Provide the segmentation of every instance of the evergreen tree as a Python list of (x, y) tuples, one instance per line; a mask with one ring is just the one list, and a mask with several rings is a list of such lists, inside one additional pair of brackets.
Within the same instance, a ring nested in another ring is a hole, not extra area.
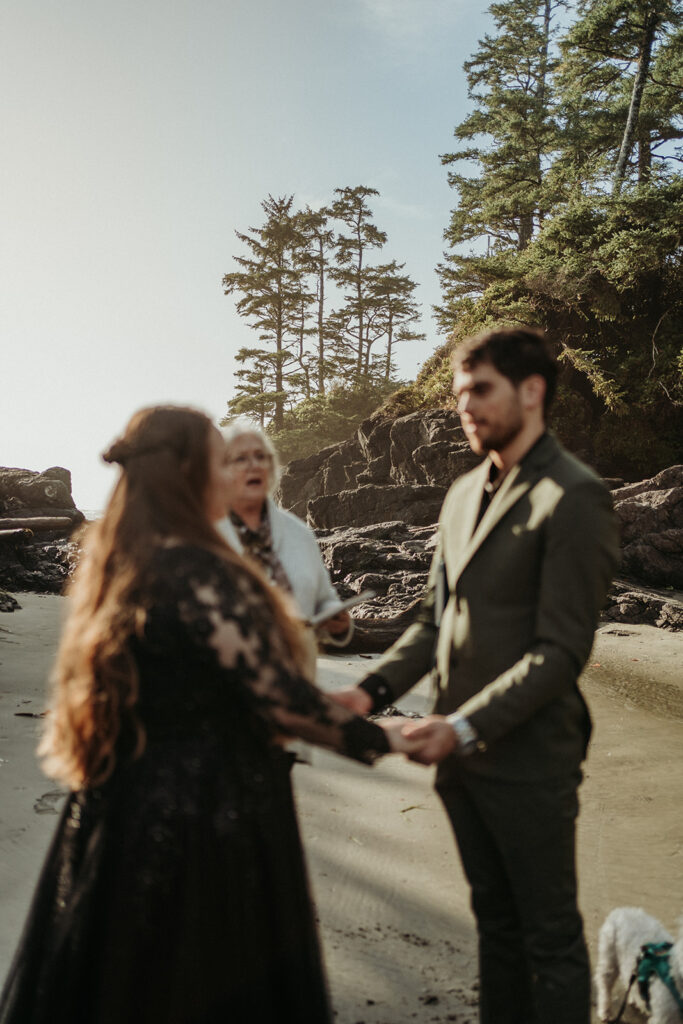
[[(395, 260), (387, 264), (376, 267), (371, 289), (380, 329), (379, 337), (386, 339), (386, 348), (381, 375), (386, 383), (390, 381), (393, 370), (393, 354), (395, 345), (403, 341), (424, 339), (426, 335), (410, 328), (420, 320), (419, 307), (413, 296), (418, 284), (407, 275), (402, 273), (406, 264), (398, 264)], [(371, 346), (377, 339), (373, 337), (373, 341), (366, 344), (366, 376), (370, 371), (369, 359)]]
[[(375, 226), (367, 200), (378, 191), (361, 186), (335, 190), (335, 201), (330, 208), (295, 210), (293, 197), (269, 198), (261, 205), (267, 218), (262, 226), (237, 235), (249, 253), (235, 258), (239, 269), (223, 277), (225, 294), (238, 293), (237, 312), (246, 318), (266, 347), (246, 347), (238, 352), (235, 394), (228, 404), (230, 414), (241, 412), (257, 416), (288, 451), (299, 444), (307, 451), (317, 441), (337, 439), (345, 424), (357, 423), (393, 390), (393, 353), (398, 342), (425, 337), (415, 329), (420, 316), (414, 294), (416, 285), (396, 260), (383, 264), (370, 263), (370, 254), (384, 245), (387, 235)], [(337, 300), (337, 309), (328, 309), (328, 300)], [(335, 221), (343, 226), (341, 232), (334, 232)], [(321, 428), (316, 435), (315, 416)]]
[(235, 357), (240, 368), (235, 372), (236, 383), (234, 397), (228, 401), (229, 416), (245, 415), (257, 419), (263, 428), (267, 419), (272, 413), (275, 407), (276, 394), (270, 389), (274, 374), (274, 368), (272, 364), (272, 354), (261, 350), (242, 347)]
[(606, 189), (611, 181), (618, 191), (624, 181), (634, 178), (642, 183), (651, 176), (653, 159), (671, 161), (678, 155), (675, 145), (683, 135), (683, 33), (680, 0), (579, 0), (576, 19), (561, 43), (562, 57), (557, 76), (557, 104), (563, 123), (561, 151), (552, 176), (566, 181), (566, 195), (600, 186)]
[(359, 380), (364, 376), (365, 356), (371, 317), (373, 271), (367, 261), (370, 251), (382, 248), (386, 242), (387, 236), (375, 226), (371, 219), (372, 214), (367, 202), (368, 197), (379, 195), (377, 190), (363, 186), (335, 188), (336, 199), (331, 208), (331, 215), (345, 226), (348, 234), (339, 234), (336, 239), (335, 263), (331, 271), (332, 277), (344, 293), (344, 304), (332, 321), (341, 348), (348, 346), (351, 351), (350, 368)]
[[(550, 35), (542, 102), (535, 113), (546, 130), (540, 180), (529, 174), (529, 195), (536, 211), (530, 242), (511, 213), (509, 188), (497, 206), (490, 170), (497, 159), (503, 172), (508, 157), (514, 173), (514, 151), (507, 148), (512, 135), (501, 130), (501, 110), (493, 101), (503, 95), (500, 70), (482, 62), (482, 53), (501, 55), (488, 36), (468, 68), (486, 76), (490, 92), (472, 96), (480, 107), (464, 124), (467, 133), (474, 127), (491, 142), (484, 161), (479, 150), (454, 155), (479, 160), (480, 176), (471, 188), (467, 179), (456, 179), (461, 199), (446, 236), (455, 247), (496, 225), (488, 251), (463, 257), (456, 251), (440, 269), (445, 301), (439, 312), (442, 325), (458, 337), (495, 325), (529, 322), (546, 328), (562, 360), (558, 429), (568, 442), (609, 474), (640, 475), (658, 470), (679, 457), (683, 419), (682, 335), (683, 257), (680, 232), (683, 221), (683, 177), (677, 170), (683, 126), (681, 0), (578, 0), (574, 22), (562, 37)], [(517, 56), (522, 70), (536, 59), (524, 34), (507, 32), (502, 50), (511, 69)], [(421, 382), (422, 389), (443, 395), (448, 385), (447, 359), (440, 357), (432, 375), (438, 384)], [(514, 25), (509, 4), (495, 4), (491, 9), (498, 27)], [(521, 148), (520, 170), (532, 166)], [(535, 11), (528, 3), (519, 12), (528, 19)], [(506, 109), (515, 112), (508, 92)], [(504, 210), (507, 224), (494, 216)]]
[(304, 242), (299, 259), (303, 271), (311, 276), (315, 289), (315, 324), (310, 333), (316, 340), (315, 370), (316, 390), (319, 395), (325, 395), (327, 378), (333, 377), (339, 368), (337, 362), (329, 352), (335, 340), (330, 330), (326, 310), (327, 286), (330, 267), (330, 258), (335, 246), (334, 230), (329, 226), (330, 211), (324, 207), (316, 211), (307, 206), (300, 215), (300, 228)]
[[(297, 328), (302, 303), (307, 300), (297, 259), (303, 242), (297, 219), (292, 211), (293, 195), (276, 199), (271, 196), (261, 204), (267, 219), (260, 228), (249, 228), (248, 233), (236, 232), (237, 237), (250, 251), (251, 255), (234, 257), (241, 270), (224, 275), (223, 286), (226, 296), (238, 292), (241, 296), (236, 304), (237, 312), (250, 321), (250, 325), (259, 331), (259, 340), (275, 348), (272, 361), (261, 359), (261, 365), (272, 365), (272, 385), (271, 392), (274, 396), (274, 420), (277, 430), (282, 427), (285, 406), (287, 365), (292, 360), (292, 348), (296, 344)], [(263, 357), (269, 350), (261, 350)]]
[[(443, 235), (452, 250), (437, 269), (442, 283), (445, 305), (435, 310), (443, 328), (447, 326), (460, 299), (480, 293), (487, 285), (506, 273), (507, 256), (526, 249), (558, 197), (547, 180), (546, 170), (557, 143), (557, 130), (552, 108), (551, 78), (556, 62), (556, 10), (565, 4), (560, 0), (504, 0), (489, 7), (497, 33), (485, 36), (472, 59), (464, 63), (470, 97), (476, 107), (454, 131), (456, 139), (470, 145), (441, 157), (442, 163), (452, 168), (448, 174), (449, 184), (458, 192), (458, 204)], [(487, 252), (463, 254), (462, 245), (487, 238)], [(459, 168), (464, 161), (474, 164), (477, 173), (470, 177)]]

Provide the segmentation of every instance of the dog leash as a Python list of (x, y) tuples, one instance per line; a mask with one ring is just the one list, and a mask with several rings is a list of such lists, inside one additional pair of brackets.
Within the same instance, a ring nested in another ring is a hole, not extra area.
[(640, 956), (639, 956), (636, 967), (631, 975), (624, 997), (616, 1016), (608, 1021), (607, 1024), (619, 1024), (627, 1004), (628, 998), (632, 987), (637, 977), (637, 971), (640, 960)]
[(619, 1024), (626, 1006), (631, 988), (636, 980), (642, 997), (649, 1011), (650, 1008), (649, 993), (649, 984), (651, 976), (656, 974), (671, 993), (683, 1019), (683, 999), (677, 989), (670, 972), (669, 961), (669, 952), (672, 947), (672, 942), (662, 942), (658, 943), (649, 943), (642, 946), (622, 1002), (616, 1017), (607, 1024)]

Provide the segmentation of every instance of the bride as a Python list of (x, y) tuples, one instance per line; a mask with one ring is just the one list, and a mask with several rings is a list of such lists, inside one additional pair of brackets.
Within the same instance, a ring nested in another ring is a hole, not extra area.
[(70, 593), (70, 611), (54, 669), (52, 706), (40, 749), (47, 772), (70, 789), (0, 1003), (0, 1024), (204, 1024), (287, 1021), (299, 1024), (325, 1024), (331, 1020), (289, 779), (288, 760), (278, 740), (295, 735), (369, 764), (390, 751), (412, 752), (418, 745), (400, 735), (401, 719), (381, 728), (333, 702), (303, 677), (301, 631), (276, 589), (227, 545), (214, 526), (228, 507), (231, 475), (226, 445), (207, 417), (189, 408), (157, 407), (139, 411), (103, 458), (120, 466), (120, 476), (103, 518), (93, 527)]

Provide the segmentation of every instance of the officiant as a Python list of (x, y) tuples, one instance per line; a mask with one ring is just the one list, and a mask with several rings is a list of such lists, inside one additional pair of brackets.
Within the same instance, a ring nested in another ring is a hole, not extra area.
[(268, 436), (255, 424), (245, 418), (236, 418), (221, 430), (228, 448), (232, 477), (231, 506), (227, 515), (216, 526), (233, 548), (258, 563), (272, 583), (289, 593), (302, 619), (307, 622), (329, 611), (329, 615), (316, 629), (316, 636), (312, 636), (312, 663), (316, 652), (316, 639), (339, 647), (347, 645), (353, 632), (353, 624), (348, 611), (340, 610), (341, 602), (332, 584), (313, 531), (301, 519), (276, 505), (272, 498), (279, 476), (279, 463), (276, 452)]

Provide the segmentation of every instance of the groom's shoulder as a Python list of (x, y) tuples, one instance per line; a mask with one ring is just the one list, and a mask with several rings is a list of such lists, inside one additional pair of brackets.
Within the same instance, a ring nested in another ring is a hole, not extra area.
[(443, 509), (453, 500), (461, 497), (472, 488), (481, 486), (482, 465), (485, 460), (484, 458), (480, 463), (473, 468), (457, 476), (450, 485), (446, 493), (443, 504)]

